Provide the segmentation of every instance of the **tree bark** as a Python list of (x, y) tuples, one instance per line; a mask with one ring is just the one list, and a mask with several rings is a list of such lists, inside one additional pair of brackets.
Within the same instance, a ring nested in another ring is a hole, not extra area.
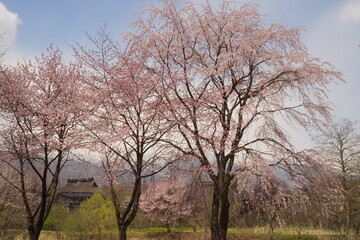
[(346, 201), (346, 207), (345, 205), (346, 213), (346, 221), (345, 225), (346, 223), (345, 230), (347, 234), (350, 231), (351, 227), (351, 214), (352, 216), (351, 211), (351, 204), (350, 202), (351, 200), (347, 198)]
[(32, 226), (28, 226), (28, 230), (29, 238), (31, 240), (38, 240), (40, 236), (41, 229), (36, 229)]
[(115, 208), (115, 212), (116, 218), (119, 234), (119, 239), (122, 240), (126, 240), (127, 238), (126, 232), (127, 228), (131, 223), (135, 217), (139, 206), (139, 202), (141, 191), (141, 185), (142, 187), (141, 179), (140, 177), (136, 177), (136, 179), (134, 183), (132, 191), (132, 195), (129, 203), (126, 207), (124, 211), (121, 210), (119, 202), (120, 201), (116, 193), (115, 188), (113, 183), (110, 183), (110, 190), (112, 198), (112, 201)]
[(168, 233), (172, 232), (171, 231), (169, 223), (166, 223), (166, 228)]
[(123, 225), (119, 226), (119, 239), (121, 240), (125, 240), (127, 239), (127, 235), (126, 231), (127, 227), (125, 224), (121, 224)]
[(215, 182), (214, 184), (213, 197), (211, 217), (210, 227), (211, 229), (211, 240), (227, 240), (227, 233), (229, 218), (229, 213), (230, 205), (228, 197), (229, 185), (228, 183), (223, 182), (219, 184)]

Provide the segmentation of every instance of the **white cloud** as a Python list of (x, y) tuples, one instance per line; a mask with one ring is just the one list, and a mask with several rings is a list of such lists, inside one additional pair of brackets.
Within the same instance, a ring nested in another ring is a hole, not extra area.
[(22, 23), (21, 19), (17, 16), (19, 15), (8, 10), (4, 4), (0, 2), (0, 36), (2, 36), (2, 39), (0, 39), (0, 47), (7, 50), (4, 62), (8, 64), (12, 64), (16, 63), (19, 56), (21, 56), (16, 50), (14, 46), (15, 44), (16, 37), (17, 35), (18, 25)]
[(4, 34), (4, 38), (1, 40), (4, 42), (0, 43), (6, 47), (10, 47), (14, 42), (16, 37), (17, 29), (18, 25), (22, 22), (21, 21), (17, 14), (9, 11), (4, 4), (0, 2), (0, 34)]
[(340, 10), (339, 19), (343, 22), (353, 22), (360, 23), (360, 0), (348, 0), (344, 5), (341, 11)]

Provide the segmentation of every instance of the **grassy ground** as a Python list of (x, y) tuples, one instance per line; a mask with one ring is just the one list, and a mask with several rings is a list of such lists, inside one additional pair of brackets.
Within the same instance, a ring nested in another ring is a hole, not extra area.
[[(354, 235), (350, 236), (346, 236), (329, 230), (309, 229), (287, 228), (275, 229), (273, 233), (270, 232), (268, 228), (229, 228), (228, 240), (358, 240), (360, 237)], [(209, 231), (201, 231), (194, 232), (189, 228), (173, 229), (173, 232), (167, 233), (165, 228), (149, 228), (145, 229), (129, 229), (128, 234), (128, 239), (131, 240), (210, 240), (210, 235)], [(69, 240), (82, 239), (72, 236), (65, 236), (63, 233), (61, 238), (57, 238), (57, 234), (55, 232), (47, 231), (43, 231), (40, 240)], [(116, 233), (108, 233), (102, 236), (102, 240), (107, 240), (116, 239)], [(16, 240), (24, 240), (22, 233), (13, 239)], [(97, 237), (88, 237), (90, 236), (81, 238), (86, 240), (93, 239), (100, 239)]]
[[(231, 240), (355, 240), (360, 239), (358, 236), (346, 236), (333, 231), (320, 229), (280, 228), (276, 229), (272, 232), (267, 228), (230, 228), (228, 232), (228, 239)], [(165, 229), (145, 229), (143, 230), (135, 230), (129, 232), (130, 240), (138, 240), (142, 239), (155, 240), (193, 240), (197, 239), (202, 240), (206, 240), (210, 239), (210, 235), (209, 231), (199, 231), (195, 233), (190, 229), (175, 229), (175, 231), (167, 234)]]

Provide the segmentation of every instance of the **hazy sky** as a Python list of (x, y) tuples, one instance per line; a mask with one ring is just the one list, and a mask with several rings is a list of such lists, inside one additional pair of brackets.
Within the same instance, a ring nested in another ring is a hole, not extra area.
[[(39, 54), (52, 42), (67, 53), (71, 51), (68, 45), (77, 42), (83, 43), (86, 39), (86, 33), (93, 34), (106, 23), (108, 29), (115, 37), (123, 32), (130, 31), (129, 24), (137, 18), (143, 6), (147, 4), (159, 4), (158, 1), (141, 0), (27, 0), (0, 0), (0, 32), (6, 32), (4, 44), (11, 47), (8, 53), (6, 61), (13, 63), (20, 59), (27, 59)], [(360, 122), (360, 0), (253, 0), (249, 1), (237, 0), (237, 4), (242, 4), (246, 2), (258, 3), (260, 13), (264, 14), (266, 23), (279, 23), (292, 27), (301, 26), (305, 29), (302, 38), (312, 55), (335, 65), (337, 69), (343, 72), (346, 83), (335, 86), (330, 86), (330, 100), (334, 103), (335, 115), (339, 118), (347, 118)], [(221, 1), (209, 0), (213, 5)], [(203, 0), (193, 0), (193, 2), (203, 2)]]

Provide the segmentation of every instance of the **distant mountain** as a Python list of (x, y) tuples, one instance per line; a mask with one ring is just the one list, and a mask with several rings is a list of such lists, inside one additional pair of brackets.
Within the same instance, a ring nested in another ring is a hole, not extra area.
[(89, 178), (94, 177), (95, 181), (99, 184), (101, 185), (103, 183), (104, 179), (104, 174), (102, 170), (99, 166), (98, 164), (89, 162), (72, 160), (68, 160), (65, 165), (60, 175), (60, 186), (62, 186), (66, 184), (67, 179), (84, 178)]

